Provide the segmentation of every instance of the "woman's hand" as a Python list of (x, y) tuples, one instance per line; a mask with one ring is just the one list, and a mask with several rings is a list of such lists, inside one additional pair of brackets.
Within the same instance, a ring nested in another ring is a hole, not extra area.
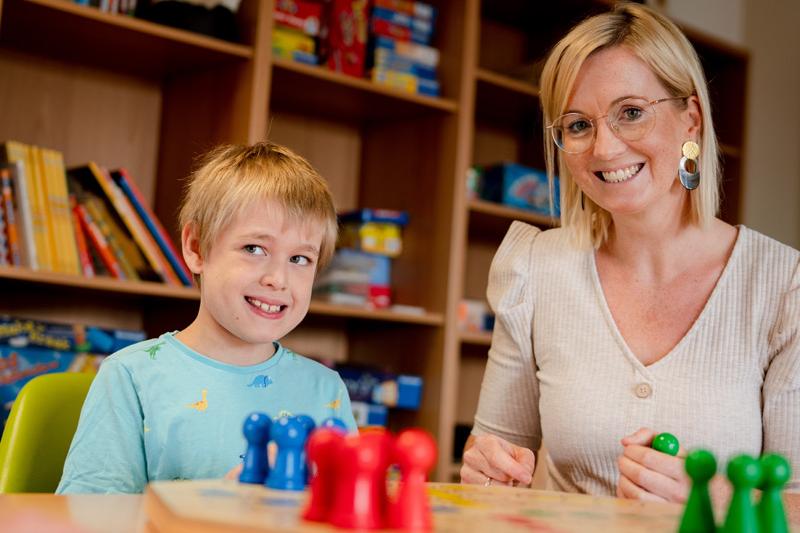
[(462, 483), (489, 485), (495, 483), (515, 485), (518, 483), (524, 485), (530, 485), (535, 467), (535, 456), (532, 450), (518, 446), (496, 436), (487, 434), (475, 437), (470, 436), (465, 447), (463, 458), (463, 464), (460, 471)]
[(688, 497), (691, 487), (691, 481), (684, 471), (684, 453), (681, 449), (676, 457), (652, 449), (651, 444), (657, 433), (648, 428), (642, 428), (631, 435), (624, 437), (621, 442), (624, 449), (618, 460), (620, 475), (617, 487), (617, 497), (650, 501), (663, 501), (684, 503)]

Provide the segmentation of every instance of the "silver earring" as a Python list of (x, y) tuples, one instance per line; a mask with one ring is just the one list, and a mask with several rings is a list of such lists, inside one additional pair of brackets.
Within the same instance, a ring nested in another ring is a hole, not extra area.
[(682, 156), (679, 166), (679, 176), (681, 183), (686, 190), (694, 190), (699, 186), (700, 180), (700, 174), (698, 160), (700, 149), (697, 143), (690, 141), (686, 141), (682, 146)]

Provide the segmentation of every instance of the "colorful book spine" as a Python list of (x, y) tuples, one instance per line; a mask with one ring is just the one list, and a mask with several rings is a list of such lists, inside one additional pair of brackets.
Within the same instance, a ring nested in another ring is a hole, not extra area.
[(0, 265), (5, 266), (9, 265), (10, 263), (8, 244), (5, 219), (5, 206), (0, 202)]
[(77, 202), (73, 194), (69, 196), (70, 206), (70, 214), (72, 218), (76, 245), (82, 273), (85, 277), (90, 278), (95, 277), (95, 272), (85, 233), (81, 227), (79, 218), (76, 210)]
[(43, 163), (40, 149), (35, 146), (25, 146), (28, 154), (26, 177), (29, 185), (28, 190), (31, 194), (33, 210), (34, 236), (39, 263), (39, 267), (44, 270), (56, 271), (52, 253), (53, 247), (50, 242), (50, 236), (48, 232), (50, 225), (47, 198), (46, 182)]
[(29, 181), (27, 177), (29, 170), (27, 166), (27, 151), (26, 146), (15, 141), (7, 141), (4, 145), (5, 159), (11, 167), (15, 197), (17, 204), (20, 224), (19, 228), (23, 254), (23, 264), (33, 270), (39, 270), (39, 259), (34, 236), (33, 197), (29, 190)]
[(77, 216), (81, 227), (99, 256), (103, 264), (113, 278), (126, 279), (126, 275), (123, 272), (102, 232), (93, 220), (85, 207), (78, 203), (75, 207), (75, 212)]
[(89, 168), (125, 225), (128, 231), (147, 259), (150, 266), (165, 283), (172, 285), (180, 285), (181, 283), (177, 276), (172, 270), (168, 262), (137, 214), (124, 193), (116, 184), (107, 171), (90, 162)]
[(135, 280), (140, 280), (135, 264), (140, 260), (130, 251), (131, 246), (126, 246), (126, 237), (111, 216), (102, 200), (93, 196), (80, 200), (81, 204), (85, 207), (94, 223), (100, 230), (105, 238), (108, 247), (111, 251), (116, 259), (126, 279)]
[(49, 213), (49, 232), (51, 251), (56, 271), (72, 274), (79, 275), (81, 271), (78, 255), (66, 183), (66, 176), (62, 153), (55, 150), (42, 148), (41, 152), (45, 170), (48, 209)]
[(175, 272), (185, 286), (193, 286), (193, 276), (183, 261), (181, 254), (176, 248), (167, 232), (155, 214), (149, 207), (137, 185), (130, 177), (125, 169), (110, 172), (112, 177), (126, 195), (141, 219), (145, 224)]
[(0, 185), (2, 192), (2, 196), (4, 212), (4, 219), (8, 241), (10, 264), (17, 266), (22, 266), (22, 256), (20, 248), (20, 240), (16, 216), (16, 211), (13, 190), (12, 177), (10, 167), (0, 168)]

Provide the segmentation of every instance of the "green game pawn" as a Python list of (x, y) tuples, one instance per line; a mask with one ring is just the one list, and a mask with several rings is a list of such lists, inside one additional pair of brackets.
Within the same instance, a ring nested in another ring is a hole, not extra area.
[(788, 526), (782, 499), (782, 489), (791, 477), (791, 467), (785, 458), (776, 454), (768, 454), (761, 457), (760, 461), (762, 469), (762, 479), (759, 487), (762, 491), (761, 499), (757, 507), (757, 512), (759, 523), (760, 533), (788, 533)]
[(664, 432), (655, 436), (650, 447), (660, 452), (673, 456), (677, 456), (680, 447), (678, 439), (672, 434)]
[(758, 460), (748, 455), (739, 455), (729, 462), (727, 470), (728, 477), (733, 487), (733, 493), (723, 529), (723, 533), (759, 533), (759, 525), (755, 506), (751, 496), (752, 490), (761, 483), (762, 475), (761, 465)]
[(692, 482), (692, 487), (687, 501), (679, 528), (679, 533), (716, 533), (716, 528), (708, 486), (711, 479), (716, 474), (717, 466), (714, 456), (706, 450), (697, 450), (690, 453), (686, 458), (684, 467)]

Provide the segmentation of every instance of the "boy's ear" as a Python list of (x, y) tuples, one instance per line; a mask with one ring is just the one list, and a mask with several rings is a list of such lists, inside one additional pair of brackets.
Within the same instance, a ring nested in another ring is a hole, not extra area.
[(181, 237), (183, 258), (188, 268), (193, 274), (198, 275), (202, 272), (203, 260), (200, 250), (200, 242), (194, 224), (189, 223), (183, 227)]

